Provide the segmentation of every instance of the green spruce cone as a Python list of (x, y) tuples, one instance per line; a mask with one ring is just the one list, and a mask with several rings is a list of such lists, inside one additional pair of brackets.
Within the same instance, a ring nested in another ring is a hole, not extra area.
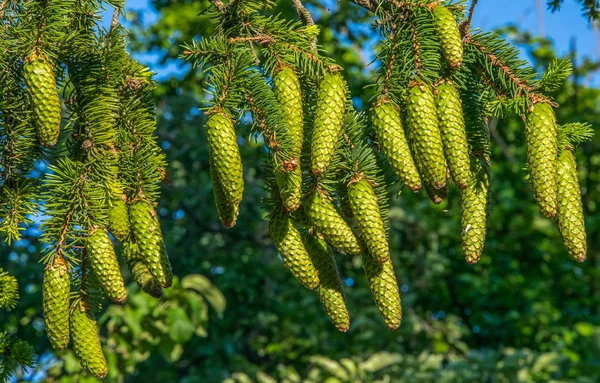
[(552, 106), (547, 103), (535, 103), (527, 117), (525, 134), (527, 143), (527, 158), (534, 195), (543, 214), (547, 217), (552, 217), (556, 215), (557, 209), (557, 186), (556, 182), (557, 172), (558, 143), (556, 119)]
[(453, 180), (460, 189), (466, 189), (470, 181), (469, 150), (461, 99), (458, 91), (451, 81), (447, 80), (437, 87), (436, 102), (439, 123), (439, 127), (442, 137), (447, 163)]
[(450, 10), (443, 6), (439, 5), (433, 9), (434, 25), (441, 44), (444, 57), (448, 63), (452, 68), (456, 68), (461, 65), (463, 58), (463, 48), (461, 35), (456, 21)]
[(60, 133), (61, 115), (61, 109), (56, 80), (54, 70), (51, 62), (46, 58), (42, 56), (31, 56), (26, 59), (23, 69), (24, 71), (24, 78), (28, 94), (33, 106), (33, 113), (39, 142), (42, 146), (51, 147), (56, 144)]
[(281, 167), (275, 170), (275, 177), (278, 187), (280, 193), (280, 197), (284, 208), (288, 213), (293, 213), (300, 207), (302, 196), (302, 170), (298, 167), (291, 171), (287, 172)]
[(101, 347), (96, 321), (88, 310), (82, 312), (78, 304), (72, 309), (70, 321), (74, 352), (80, 361), (81, 365), (95, 377), (101, 379), (107, 375), (108, 371), (107, 363)]
[(97, 229), (86, 239), (86, 250), (91, 262), (92, 267), (95, 272), (104, 291), (111, 300), (117, 303), (123, 303), (126, 299), (126, 290), (118, 261), (111, 241), (106, 231), (102, 229)]
[(309, 235), (306, 241), (306, 248), (312, 259), (319, 275), (320, 283), (316, 290), (320, 300), (327, 314), (337, 329), (342, 332), (348, 331), (350, 324), (349, 314), (346, 306), (344, 293), (342, 284), (336, 264), (328, 244), (323, 240), (314, 235)]
[(448, 198), (448, 187), (447, 185), (444, 187), (440, 189), (435, 189), (431, 186), (429, 184), (425, 183), (425, 189), (427, 194), (433, 203), (437, 205), (441, 204), (442, 202)]
[(390, 257), (387, 235), (381, 215), (379, 203), (376, 195), (371, 184), (363, 178), (355, 182), (352, 182), (348, 187), (348, 196), (351, 207), (362, 234), (362, 238), (369, 252), (377, 262), (382, 263), (387, 261)]
[(112, 199), (108, 217), (109, 219), (109, 229), (111, 233), (118, 241), (122, 242), (129, 235), (130, 227), (128, 209), (127, 205), (121, 195)]
[(425, 181), (431, 185), (434, 189), (441, 189), (446, 185), (447, 179), (447, 170), (442, 139), (438, 124), (437, 114), (434, 97), (429, 85), (418, 83), (410, 87), (407, 103), (407, 112), (409, 127), (409, 138), (415, 155), (415, 159)]
[(319, 86), (312, 136), (311, 157), (311, 168), (314, 175), (318, 178), (325, 173), (329, 166), (334, 156), (336, 145), (342, 131), (343, 125), (343, 119), (345, 114), (346, 90), (342, 75), (338, 72), (334, 73), (326, 73)]
[(52, 345), (55, 350), (65, 350), (69, 342), (69, 317), (70, 295), (70, 275), (67, 263), (61, 255), (55, 255), (53, 261), (46, 266), (42, 286), (44, 319), (46, 332)]
[(296, 74), (293, 69), (287, 67), (277, 72), (273, 79), (274, 92), (282, 110), (284, 118), (288, 123), (288, 127), (290, 134), (294, 141), (294, 157), (300, 157), (304, 139), (304, 123), (302, 95), (300, 82)]
[(381, 101), (373, 108), (372, 119), (373, 126), (376, 133), (378, 142), (390, 165), (402, 183), (406, 185), (411, 191), (418, 191), (421, 187), (421, 180), (411, 153), (407, 139), (405, 135), (398, 106), (391, 102), (387, 101)]
[(556, 220), (558, 228), (565, 244), (571, 255), (577, 262), (584, 262), (587, 256), (587, 244), (581, 195), (575, 157), (570, 150), (566, 149), (561, 151), (558, 161), (557, 176), (558, 174), (558, 203)]
[(318, 232), (323, 235), (326, 241), (342, 252), (349, 254), (356, 255), (362, 254), (363, 247), (358, 238), (347, 223), (341, 216), (328, 198), (323, 196), (318, 190), (310, 194), (304, 202), (304, 209), (311, 223)]
[(467, 263), (474, 264), (478, 262), (483, 251), (486, 237), (490, 205), (491, 201), (490, 175), (486, 166), (481, 158), (471, 158), (471, 170), (473, 178), (468, 187), (461, 192), (461, 225), (462, 247)]
[(130, 206), (130, 216), (132, 227), (132, 231), (136, 239), (140, 254), (149, 270), (163, 288), (167, 288), (172, 285), (173, 277), (171, 266), (165, 247), (160, 227), (156, 213), (153, 207), (147, 202), (139, 199)]
[(231, 118), (219, 109), (218, 111), (210, 115), (206, 124), (210, 151), (210, 159), (211, 163), (214, 167), (220, 181), (222, 190), (228, 202), (234, 206), (238, 205), (242, 200), (244, 185), (242, 161), (237, 140), (237, 135)]
[(392, 263), (390, 259), (384, 263), (377, 263), (372, 257), (366, 256), (362, 256), (363, 268), (367, 277), (369, 286), (377, 306), (383, 318), (385, 323), (389, 329), (394, 330), (400, 326), (402, 318), (402, 311), (399, 290), (394, 272)]
[(348, 190), (343, 182), (340, 181), (336, 183), (336, 190), (341, 210), (344, 216), (349, 219), (353, 218), (354, 216), (348, 197)]
[(123, 241), (122, 252), (123, 256), (130, 271), (132, 277), (142, 291), (155, 298), (160, 298), (163, 293), (162, 287), (160, 285), (150, 272), (141, 255), (137, 244), (130, 238), (124, 242)]
[(269, 232), (277, 250), (294, 277), (301, 283), (309, 289), (314, 289), (320, 284), (319, 275), (312, 260), (303, 244), (301, 234), (295, 226), (291, 217), (281, 213), (276, 213), (271, 219), (269, 223)]
[(219, 177), (209, 158), (210, 175), (211, 176), (215, 201), (218, 215), (223, 225), (227, 228), (232, 228), (236, 224), (239, 213), (239, 204), (230, 204), (223, 191)]

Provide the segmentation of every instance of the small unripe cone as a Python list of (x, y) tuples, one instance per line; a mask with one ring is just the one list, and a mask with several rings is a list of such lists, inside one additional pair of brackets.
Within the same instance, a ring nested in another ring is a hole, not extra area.
[(109, 211), (109, 229), (111, 233), (118, 240), (122, 242), (129, 234), (130, 228), (128, 209), (127, 205), (123, 199), (119, 196), (111, 200), (111, 205)]
[(403, 128), (399, 109), (394, 103), (387, 101), (382, 101), (373, 108), (372, 119), (373, 126), (376, 133), (378, 142), (390, 165), (398, 177), (407, 187), (413, 191), (418, 191), (421, 187), (421, 180), (413, 159), (405, 133)]
[(447, 179), (447, 169), (442, 139), (438, 124), (437, 114), (434, 97), (430, 87), (422, 83), (418, 83), (410, 87), (407, 102), (407, 112), (409, 127), (409, 136), (417, 164), (425, 181), (431, 185), (434, 189), (441, 189), (446, 185)]
[(452, 68), (456, 68), (461, 65), (463, 58), (463, 49), (461, 35), (456, 21), (452, 13), (446, 7), (439, 5), (433, 9), (434, 24), (442, 47), (444, 57)]
[(455, 86), (449, 81), (445, 81), (437, 87), (436, 102), (439, 124), (439, 128), (441, 132), (447, 163), (453, 180), (460, 189), (464, 189), (468, 186), (471, 176), (469, 162), (469, 150), (464, 118), (461, 98), (459, 93)]
[(274, 92), (283, 112), (283, 116), (287, 122), (289, 131), (291, 136), (294, 141), (294, 156), (299, 157), (302, 149), (304, 137), (304, 128), (302, 95), (300, 82), (296, 74), (293, 69), (286, 67), (278, 72), (273, 79)]
[(345, 217), (350, 219), (354, 217), (350, 203), (348, 199), (348, 190), (344, 183), (340, 181), (336, 185), (336, 190), (340, 206), (342, 212)]
[(117, 303), (123, 303), (126, 299), (126, 290), (118, 261), (111, 241), (105, 230), (101, 229), (97, 229), (86, 239), (86, 250), (91, 262), (92, 267), (95, 272), (102, 287), (105, 292), (110, 299)]
[(130, 206), (130, 216), (132, 227), (132, 231), (136, 239), (140, 254), (149, 270), (163, 288), (167, 288), (172, 285), (173, 275), (169, 259), (165, 247), (160, 227), (156, 213), (152, 206), (147, 202), (139, 199)]
[(343, 119), (345, 114), (346, 90), (342, 75), (338, 72), (334, 73), (326, 73), (319, 86), (312, 136), (311, 157), (311, 168), (314, 175), (318, 177), (324, 174), (328, 168), (334, 156), (336, 145), (342, 131), (343, 123)]
[(39, 141), (42, 146), (51, 147), (56, 144), (60, 132), (61, 116), (61, 109), (56, 80), (52, 63), (46, 58), (42, 56), (30, 56), (25, 61), (23, 69), (24, 71), (24, 78), (28, 94), (33, 106), (33, 113)]
[(556, 217), (558, 228), (565, 244), (573, 258), (579, 262), (583, 262), (587, 256), (587, 244), (584, 219), (579, 182), (575, 158), (572, 152), (568, 148), (561, 151), (558, 161), (557, 173), (558, 177), (558, 208)]
[(210, 159), (211, 163), (214, 167), (220, 181), (222, 190), (228, 202), (232, 205), (238, 205), (242, 200), (244, 185), (242, 161), (237, 140), (237, 135), (235, 131), (232, 119), (222, 111), (218, 111), (210, 115), (206, 124), (207, 128), (208, 142), (210, 150)]
[(362, 233), (362, 237), (370, 254), (377, 262), (382, 263), (390, 259), (387, 235), (381, 215), (379, 203), (371, 184), (364, 178), (352, 183), (348, 187), (348, 195), (350, 204), (356, 220)]
[(280, 193), (280, 197), (284, 208), (287, 212), (292, 213), (296, 211), (301, 206), (302, 192), (302, 171), (299, 166), (295, 169), (288, 172), (281, 168), (275, 169), (275, 177), (278, 187)]
[(314, 289), (320, 284), (319, 275), (302, 241), (301, 234), (295, 226), (291, 217), (281, 213), (276, 213), (271, 219), (269, 223), (269, 232), (277, 250), (294, 277), (305, 286), (310, 289)]
[(354, 255), (360, 255), (363, 248), (357, 237), (350, 227), (337, 211), (329, 199), (323, 196), (318, 190), (310, 194), (304, 202), (305, 211), (316, 231), (323, 235), (326, 241), (337, 248), (342, 252)]
[(87, 370), (95, 377), (100, 379), (105, 377), (108, 372), (108, 368), (106, 360), (101, 347), (96, 321), (89, 310), (82, 311), (78, 304), (72, 309), (70, 318), (71, 330), (74, 351), (80, 362), (83, 368)]
[(471, 158), (471, 170), (473, 178), (468, 187), (461, 192), (461, 226), (462, 246), (465, 257), (468, 263), (473, 264), (478, 262), (483, 252), (487, 231), (489, 211), (491, 203), (490, 175), (487, 168), (479, 158)]
[(42, 286), (44, 316), (46, 333), (54, 349), (59, 350), (64, 350), (67, 346), (69, 342), (69, 317), (70, 295), (70, 275), (67, 264), (62, 256), (56, 255), (51, 263), (46, 266), (44, 274), (44, 278)]
[(402, 311), (399, 290), (394, 272), (392, 263), (390, 259), (383, 263), (377, 263), (372, 257), (366, 256), (362, 256), (363, 268), (367, 277), (370, 290), (387, 327), (393, 330), (397, 329), (400, 325), (402, 318)]
[(153, 277), (148, 268), (145, 264), (141, 255), (137, 244), (133, 242), (130, 237), (130, 239), (124, 242), (122, 246), (122, 253), (134, 281), (135, 281), (142, 291), (155, 298), (160, 298), (163, 292), (161, 287), (157, 280)]
[(209, 160), (210, 173), (212, 182), (216, 208), (219, 218), (224, 226), (228, 228), (235, 226), (239, 213), (239, 204), (230, 204), (223, 191), (220, 180), (211, 161)]
[(435, 189), (429, 185), (430, 184), (425, 183), (425, 189), (428, 196), (434, 204), (438, 205), (442, 203), (443, 201), (447, 199), (448, 195), (448, 187), (447, 185), (444, 187), (440, 189)]
[(556, 119), (552, 106), (546, 103), (535, 103), (527, 117), (525, 133), (527, 144), (527, 158), (530, 174), (531, 182), (535, 197), (542, 212), (547, 217), (552, 217), (556, 215), (557, 207), (556, 196), (557, 198), (557, 186), (556, 182), (557, 172), (558, 143)]
[(341, 279), (331, 251), (327, 243), (314, 235), (309, 235), (306, 241), (306, 248), (310, 255), (319, 274), (320, 284), (316, 290), (320, 300), (327, 314), (337, 329), (342, 332), (346, 332), (349, 328), (350, 324), (349, 314), (346, 306), (344, 293)]

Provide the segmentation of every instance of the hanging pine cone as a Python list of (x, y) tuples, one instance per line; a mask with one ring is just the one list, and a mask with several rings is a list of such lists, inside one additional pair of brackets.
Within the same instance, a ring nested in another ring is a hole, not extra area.
[(140, 253), (143, 258), (145, 263), (149, 270), (163, 288), (167, 288), (171, 286), (173, 278), (170, 262), (167, 255), (159, 223), (155, 211), (149, 203), (140, 199), (130, 206), (130, 216), (132, 228), (132, 232), (136, 239)]
[(571, 255), (576, 261), (581, 262), (585, 261), (587, 254), (587, 244), (583, 211), (576, 160), (570, 149), (563, 149), (560, 154), (558, 161), (557, 176), (558, 184), (557, 225), (565, 244)]
[(389, 329), (394, 330), (399, 327), (402, 319), (402, 313), (400, 296), (398, 287), (391, 260), (390, 258), (384, 263), (377, 263), (372, 257), (366, 256), (362, 256), (363, 268), (367, 277), (369, 286), (377, 306), (383, 318), (385, 323)]
[(282, 213), (274, 214), (269, 223), (269, 229), (270, 235), (277, 249), (286, 265), (289, 269), (294, 277), (309, 289), (314, 289), (320, 284), (319, 275), (302, 241), (301, 234), (295, 226), (292, 218)]
[(69, 342), (69, 317), (70, 295), (70, 275), (67, 263), (62, 256), (57, 254), (51, 263), (46, 266), (42, 286), (44, 319), (46, 332), (52, 345), (55, 350), (64, 350), (67, 346)]
[(275, 170), (275, 177), (283, 207), (289, 214), (294, 212), (301, 206), (302, 192), (302, 171), (299, 167), (289, 172), (280, 167)]
[(410, 131), (409, 137), (416, 158), (415, 159), (425, 181), (431, 185), (434, 189), (442, 189), (446, 184), (446, 180), (447, 170), (441, 134), (439, 129), (434, 97), (429, 85), (422, 83), (415, 83), (410, 87), (407, 102), (407, 112)]
[(123, 279), (112, 243), (106, 231), (102, 229), (97, 229), (86, 239), (86, 250), (91, 262), (92, 267), (95, 272), (102, 287), (108, 297), (116, 303), (123, 303), (126, 299), (126, 291)]
[(379, 263), (386, 262), (390, 257), (387, 235), (380, 211), (379, 203), (376, 195), (370, 183), (363, 178), (350, 183), (348, 187), (348, 195), (350, 204), (356, 220), (361, 231), (363, 240), (372, 257)]
[(296, 74), (293, 69), (287, 67), (277, 72), (273, 79), (273, 86), (276, 97), (281, 107), (284, 117), (288, 124), (288, 128), (291, 136), (294, 141), (294, 150), (293, 154), (296, 158), (300, 156), (304, 139), (304, 123), (302, 94), (300, 82)]
[(556, 201), (557, 193), (557, 187), (556, 183), (557, 171), (558, 142), (557, 133), (556, 118), (551, 105), (542, 102), (534, 104), (527, 117), (525, 134), (527, 143), (527, 158), (534, 195), (543, 214), (547, 217), (552, 217), (556, 215), (557, 207)]
[(130, 227), (128, 209), (127, 205), (121, 193), (111, 200), (111, 205), (109, 211), (109, 229), (111, 233), (117, 240), (121, 242), (129, 235)]
[(56, 80), (53, 66), (49, 59), (41, 55), (33, 55), (25, 59), (24, 68), (24, 78), (28, 94), (33, 106), (33, 112), (39, 141), (42, 146), (51, 147), (56, 144), (60, 133), (61, 115), (61, 109)]
[(408, 142), (402, 125), (400, 113), (398, 106), (388, 100), (382, 100), (373, 107), (372, 121), (378, 142), (390, 165), (400, 180), (412, 191), (418, 191), (421, 187), (421, 180), (411, 154)]
[(312, 136), (311, 159), (311, 165), (313, 174), (318, 177), (324, 174), (333, 158), (337, 142), (342, 130), (345, 112), (346, 92), (344, 81), (340, 73), (326, 73), (323, 78), (319, 86), (317, 97), (317, 106), (313, 128)]
[(162, 288), (156, 279), (153, 277), (145, 263), (137, 245), (131, 237), (122, 244), (122, 254), (130, 271), (132, 277), (142, 291), (155, 298), (160, 298), (163, 293)]
[(344, 293), (341, 279), (331, 251), (327, 243), (315, 235), (309, 235), (306, 240), (306, 248), (318, 272), (320, 283), (316, 290), (320, 300), (327, 314), (337, 329), (342, 332), (348, 331), (350, 324), (349, 314), (346, 306)]
[(467, 188), (461, 192), (461, 224), (462, 246), (465, 257), (468, 263), (473, 264), (478, 262), (483, 251), (486, 237), (489, 212), (491, 201), (490, 176), (487, 167), (480, 158), (471, 158), (471, 171), (473, 175), (473, 179)]
[(71, 330), (74, 352), (80, 361), (81, 365), (95, 377), (101, 379), (107, 375), (108, 371), (107, 363), (101, 347), (96, 321), (89, 310), (82, 311), (79, 304), (72, 309), (70, 318)]
[(448, 198), (448, 194), (449, 190), (447, 185), (440, 189), (435, 189), (431, 186), (429, 184), (425, 183), (425, 189), (428, 196), (433, 203), (437, 205), (441, 204), (442, 202)]
[(219, 177), (212, 163), (209, 158), (209, 165), (216, 207), (219, 218), (224, 226), (227, 228), (232, 228), (236, 224), (239, 213), (239, 204), (231, 204), (226, 197), (223, 191)]
[(439, 5), (433, 9), (434, 25), (442, 47), (444, 57), (448, 63), (452, 68), (456, 68), (461, 65), (463, 58), (463, 48), (461, 35), (456, 21), (450, 10), (443, 6)]
[(310, 194), (304, 202), (305, 211), (312, 225), (319, 233), (323, 235), (326, 241), (342, 252), (354, 255), (359, 255), (363, 252), (359, 240), (352, 230), (340, 215), (329, 199), (323, 196), (318, 190)]
[(446, 80), (437, 87), (436, 102), (439, 123), (439, 127), (442, 137), (447, 163), (453, 180), (460, 189), (466, 189), (470, 181), (469, 150), (463, 114), (462, 103), (459, 92), (450, 80)]
[(348, 190), (344, 183), (340, 181), (336, 183), (336, 191), (337, 195), (340, 205), (341, 210), (344, 216), (349, 219), (353, 218), (354, 216), (348, 197)]

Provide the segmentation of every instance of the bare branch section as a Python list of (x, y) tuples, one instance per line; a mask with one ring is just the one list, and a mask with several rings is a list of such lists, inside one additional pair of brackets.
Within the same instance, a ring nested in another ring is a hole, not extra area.
[(113, 12), (110, 29), (112, 31), (117, 27), (119, 23), (119, 19), (120, 9), (119, 7), (115, 7)]
[(223, 4), (222, 0), (210, 0), (210, 1), (214, 7), (218, 10), (219, 13), (223, 13), (225, 9), (225, 5)]
[(377, 4), (376, 0), (349, 0), (352, 2), (372, 12), (375, 12), (377, 8)]
[[(314, 20), (311, 14), (308, 10), (304, 5), (301, 0), (291, 0), (293, 6), (305, 25), (310, 26), (316, 25), (315, 24)], [(312, 47), (313, 51), (317, 52), (317, 38), (316, 36), (312, 43)]]
[(464, 36), (466, 36), (471, 25), (475, 9), (479, 0), (472, 0), (469, 10), (468, 17), (465, 21), (462, 22), (460, 26), (461, 34)]

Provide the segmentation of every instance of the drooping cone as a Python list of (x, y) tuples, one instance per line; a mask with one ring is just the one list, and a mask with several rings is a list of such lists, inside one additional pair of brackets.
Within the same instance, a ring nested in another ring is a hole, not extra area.
[(33, 106), (33, 113), (39, 141), (42, 146), (51, 147), (55, 145), (58, 139), (60, 131), (61, 115), (61, 109), (56, 80), (54, 70), (51, 62), (46, 57), (39, 55), (33, 55), (26, 58), (24, 65), (24, 78), (28, 94)]
[(377, 262), (382, 263), (389, 260), (390, 256), (387, 235), (382, 218), (377, 197), (371, 185), (366, 179), (363, 178), (351, 183), (348, 187), (348, 196), (351, 207), (362, 234), (362, 238), (370, 254)]
[(169, 259), (165, 247), (160, 227), (156, 213), (153, 207), (147, 202), (139, 199), (130, 206), (130, 216), (132, 227), (132, 231), (137, 241), (139, 252), (150, 272), (163, 288), (167, 288), (172, 285), (173, 275)]
[(336, 190), (340, 206), (342, 212), (345, 217), (350, 219), (354, 217), (350, 203), (348, 197), (348, 190), (346, 186), (343, 182), (339, 181), (336, 185)]
[(556, 215), (557, 207), (557, 186), (556, 182), (557, 172), (558, 140), (557, 133), (556, 118), (552, 106), (546, 103), (535, 103), (527, 117), (525, 134), (527, 143), (527, 158), (531, 181), (535, 197), (542, 212), (547, 217), (552, 217)]
[(123, 243), (122, 248), (122, 253), (134, 281), (135, 281), (142, 291), (155, 298), (160, 298), (163, 292), (161, 287), (157, 280), (153, 277), (145, 263), (139, 251), (138, 245), (130, 238)]
[(333, 158), (337, 142), (342, 130), (345, 112), (346, 94), (346, 88), (341, 74), (337, 72), (335, 73), (326, 73), (319, 86), (317, 97), (317, 105), (314, 122), (312, 135), (311, 158), (311, 168), (314, 175), (318, 177), (324, 174)]
[(409, 136), (417, 164), (425, 181), (429, 183), (434, 189), (442, 189), (446, 184), (446, 180), (447, 170), (442, 139), (438, 124), (438, 120), (434, 97), (429, 85), (421, 83), (416, 83), (410, 87), (407, 102), (407, 112), (409, 127)]
[(308, 196), (304, 202), (305, 211), (311, 223), (318, 232), (323, 235), (326, 241), (337, 248), (342, 252), (354, 255), (360, 255), (362, 252), (362, 246), (357, 237), (350, 227), (337, 211), (329, 199), (321, 194), (319, 191), (314, 191)]
[(118, 241), (122, 242), (129, 234), (130, 228), (128, 208), (122, 194), (117, 196), (111, 200), (111, 205), (109, 211), (109, 229), (111, 233)]
[(62, 256), (56, 255), (51, 263), (46, 266), (44, 273), (44, 278), (42, 286), (44, 319), (46, 332), (51, 343), (54, 349), (59, 350), (64, 350), (67, 346), (69, 342), (69, 316), (70, 294), (70, 275), (67, 263)]
[(304, 137), (304, 122), (302, 96), (300, 81), (293, 69), (287, 67), (277, 72), (273, 79), (274, 92), (282, 110), (284, 118), (288, 123), (288, 127), (290, 134), (294, 141), (294, 156), (299, 157), (301, 153)]
[(467, 188), (461, 192), (461, 225), (462, 247), (467, 263), (474, 264), (478, 262), (483, 251), (486, 237), (489, 212), (491, 201), (490, 175), (487, 167), (480, 158), (471, 158), (471, 171), (473, 175), (472, 181)]
[(563, 149), (559, 156), (557, 172), (558, 178), (558, 205), (556, 218), (558, 227), (564, 242), (571, 255), (576, 261), (581, 262), (585, 261), (587, 254), (587, 244), (584, 219), (579, 182), (575, 158), (571, 150)]
[(461, 35), (457, 23), (452, 14), (446, 7), (439, 5), (433, 9), (434, 22), (436, 31), (442, 47), (444, 57), (452, 68), (456, 68), (461, 65), (463, 58), (463, 49)]
[(223, 193), (230, 204), (234, 206), (239, 204), (242, 199), (244, 186), (243, 171), (243, 167), (235, 130), (232, 119), (222, 111), (219, 110), (210, 115), (206, 124), (207, 128), (208, 142), (210, 150), (210, 160), (218, 177), (221, 182), (221, 186)]
[(349, 314), (346, 306), (344, 293), (342, 284), (337, 267), (330, 249), (327, 243), (323, 240), (314, 235), (309, 235), (306, 240), (306, 248), (310, 255), (319, 274), (320, 284), (316, 290), (320, 300), (327, 314), (337, 329), (342, 332), (348, 331), (350, 324)]
[(275, 170), (275, 177), (284, 209), (289, 213), (295, 212), (301, 206), (302, 192), (302, 171), (299, 166), (289, 172), (280, 167)]
[(106, 231), (102, 229), (97, 229), (86, 239), (86, 250), (91, 262), (92, 267), (95, 272), (104, 291), (111, 300), (117, 303), (123, 303), (126, 299), (126, 290), (118, 261), (111, 241)]
[(108, 372), (108, 368), (106, 360), (101, 347), (96, 321), (89, 309), (82, 311), (79, 303), (71, 311), (71, 315), (70, 319), (72, 339), (75, 353), (79, 360), (83, 368), (87, 370), (95, 377), (100, 379), (105, 377)]
[(464, 189), (468, 186), (471, 176), (469, 162), (469, 151), (461, 98), (459, 92), (451, 81), (447, 80), (437, 87), (436, 102), (438, 119), (444, 147), (447, 163), (453, 180), (460, 189)]
[(239, 204), (231, 204), (226, 197), (223, 191), (220, 180), (214, 167), (209, 159), (210, 172), (217, 211), (219, 218), (224, 226), (228, 228), (235, 226), (239, 213)]
[(406, 185), (411, 191), (418, 191), (421, 187), (421, 180), (412, 156), (406, 136), (402, 125), (400, 113), (398, 106), (387, 100), (382, 100), (373, 107), (372, 116), (372, 121), (374, 129), (376, 133), (378, 142), (390, 165), (402, 183)]
[(362, 256), (363, 268), (367, 277), (370, 290), (387, 327), (393, 330), (397, 329), (400, 325), (402, 318), (402, 311), (399, 290), (394, 272), (392, 263), (390, 259), (383, 263), (377, 263), (372, 257), (366, 256)]

